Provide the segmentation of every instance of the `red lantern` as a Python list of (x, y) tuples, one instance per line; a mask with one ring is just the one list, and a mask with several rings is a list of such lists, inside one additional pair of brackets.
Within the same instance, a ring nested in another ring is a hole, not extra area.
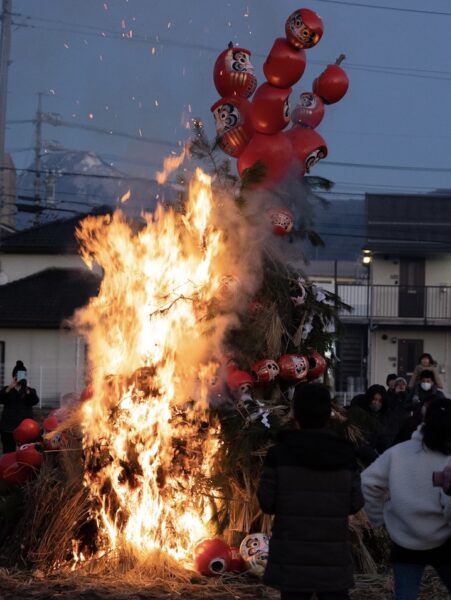
[(52, 431), (58, 428), (59, 422), (55, 415), (49, 415), (43, 422), (43, 426), (44, 428), (47, 432)]
[(40, 444), (25, 444), (20, 447), (16, 452), (16, 457), (17, 463), (27, 465), (34, 468), (39, 468), (42, 464), (44, 459), (43, 448)]
[(280, 370), (280, 375), (282, 379), (290, 381), (299, 381), (304, 379), (307, 375), (309, 367), (308, 358), (305, 356), (297, 354), (288, 354), (280, 357), (278, 363)]
[(240, 553), (239, 547), (230, 547), (231, 555), (231, 559), (229, 569), (230, 572), (240, 573), (246, 571), (246, 564)]
[(256, 88), (257, 84), (257, 80), (254, 74), (254, 70), (250, 60), (251, 52), (247, 49), (235, 47), (229, 47), (220, 54), (217, 59), (214, 68), (214, 83), (218, 92), (222, 97), (226, 97), (238, 95), (247, 98), (252, 95)]
[(219, 147), (227, 154), (234, 157), (238, 157), (242, 152), (250, 140), (254, 132), (250, 112), (250, 103), (245, 99), (238, 96), (234, 97), (223, 98), (218, 101), (210, 108), (214, 116), (218, 142)]
[(254, 128), (256, 132), (267, 134), (274, 134), (283, 130), (289, 122), (289, 104), (288, 99), (291, 92), (291, 88), (277, 88), (267, 83), (263, 83), (256, 91), (251, 104), (251, 115)]
[(276, 235), (280, 236), (284, 236), (291, 232), (294, 224), (294, 218), (292, 213), (288, 209), (280, 208), (273, 208), (268, 210), (268, 215), (271, 221), (273, 231)]
[(299, 102), (291, 114), (291, 119), (294, 124), (298, 124), (304, 127), (316, 128), (320, 123), (324, 116), (324, 104), (322, 99), (316, 94), (309, 92), (305, 92), (300, 95)]
[(316, 45), (321, 39), (324, 29), (322, 20), (317, 13), (309, 9), (302, 8), (295, 11), (288, 17), (285, 26), (285, 31), (288, 42), (297, 48), (310, 48)]
[(224, 542), (218, 539), (205, 539), (195, 546), (194, 553), (194, 566), (197, 571), (203, 575), (208, 576), (216, 576), (222, 574), (230, 569), (231, 556), (230, 547)]
[(18, 444), (24, 444), (33, 442), (37, 440), (40, 436), (40, 427), (38, 423), (34, 420), (29, 418), (23, 420), (13, 432), (13, 436), (15, 440)]
[(263, 71), (268, 82), (273, 86), (281, 88), (288, 88), (298, 82), (304, 72), (306, 64), (305, 52), (301, 49), (295, 48), (283, 38), (277, 38), (263, 66)]
[(265, 176), (262, 182), (256, 185), (255, 187), (259, 186), (269, 188), (273, 187), (283, 179), (288, 173), (294, 162), (293, 148), (289, 139), (282, 132), (272, 135), (267, 135), (256, 133), (238, 159), (237, 164), (238, 170), (241, 176), (245, 169), (249, 168), (259, 161), (263, 163), (265, 170)]
[(322, 98), (325, 104), (332, 104), (337, 102), (343, 98), (347, 91), (349, 86), (349, 80), (345, 71), (337, 64), (329, 64), (320, 76), (315, 79), (313, 83), (313, 91)]
[(251, 371), (254, 378), (256, 382), (261, 383), (268, 383), (275, 380), (279, 374), (279, 367), (276, 361), (269, 359), (263, 359), (256, 362), (252, 367)]
[(320, 377), (323, 375), (327, 368), (327, 363), (325, 359), (321, 354), (315, 351), (308, 355), (309, 371), (308, 369), (307, 379), (311, 381)]
[(315, 130), (297, 126), (295, 126), (286, 133), (286, 134), (292, 143), (295, 156), (301, 163), (308, 174), (312, 167), (320, 160), (326, 157), (328, 152), (325, 140), (318, 134)]

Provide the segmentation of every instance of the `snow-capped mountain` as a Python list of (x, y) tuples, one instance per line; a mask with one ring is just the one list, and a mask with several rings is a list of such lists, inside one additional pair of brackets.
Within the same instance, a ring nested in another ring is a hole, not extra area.
[[(86, 212), (97, 206), (119, 206), (129, 213), (139, 213), (143, 210), (148, 211), (154, 210), (157, 201), (173, 202), (176, 196), (175, 190), (169, 186), (161, 187), (153, 180), (131, 176), (117, 169), (93, 152), (73, 151), (53, 151), (45, 153), (42, 157), (39, 184), (42, 212), (39, 217), (41, 223), (71, 215), (71, 211)], [(32, 226), (36, 215), (33, 211), (36, 175), (33, 164), (18, 176), (17, 189), (19, 209), (16, 226), (18, 230)], [(123, 205), (120, 200), (130, 189), (130, 199)], [(26, 208), (30, 206), (30, 213)]]

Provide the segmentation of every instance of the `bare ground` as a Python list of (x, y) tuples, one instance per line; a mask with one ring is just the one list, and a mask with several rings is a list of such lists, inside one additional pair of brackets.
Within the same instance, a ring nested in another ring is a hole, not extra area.
[[(74, 574), (45, 577), (37, 573), (0, 569), (0, 600), (259, 600), (275, 600), (279, 598), (278, 593), (260, 584), (258, 580), (247, 575), (227, 577), (223, 579), (199, 579), (193, 583), (179, 585), (175, 583), (155, 582), (149, 583), (144, 580), (130, 581), (120, 577), (88, 576)], [(356, 576), (356, 588), (351, 592), (352, 600), (392, 600), (390, 575)], [(449, 600), (450, 596), (437, 578), (432, 570), (426, 570), (419, 600)]]

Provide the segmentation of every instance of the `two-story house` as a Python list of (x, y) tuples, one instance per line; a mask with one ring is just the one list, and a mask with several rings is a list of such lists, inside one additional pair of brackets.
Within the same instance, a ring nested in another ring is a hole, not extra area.
[[(407, 378), (411, 375), (421, 353), (429, 352), (437, 362), (445, 382), (445, 395), (451, 394), (451, 195), (438, 194), (418, 195), (389, 195), (367, 194), (366, 199), (367, 225), (367, 242), (364, 248), (367, 265), (367, 277), (365, 281), (338, 285), (338, 294), (353, 307), (352, 314), (342, 314), (347, 333), (344, 340), (338, 345), (342, 374), (337, 377), (338, 388), (343, 392), (347, 392), (347, 382), (353, 378), (366, 377), (366, 384), (379, 383), (384, 385), (387, 374), (396, 373)], [(350, 369), (349, 355), (352, 355), (354, 370)]]

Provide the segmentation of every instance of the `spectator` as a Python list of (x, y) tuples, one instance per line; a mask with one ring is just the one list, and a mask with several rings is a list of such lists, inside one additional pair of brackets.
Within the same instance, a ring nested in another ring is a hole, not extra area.
[(387, 395), (388, 399), (389, 405), (390, 410), (398, 409), (404, 411), (406, 416), (407, 417), (411, 415), (413, 409), (411, 395), (407, 389), (407, 382), (405, 378), (401, 377), (397, 377), (394, 383), (394, 387), (393, 391), (388, 391)]
[(18, 360), (12, 372), (13, 379), (9, 385), (0, 390), (0, 404), (4, 405), (3, 411), (0, 420), (0, 432), (3, 448), (3, 453), (13, 452), (16, 448), (16, 444), (13, 435), (13, 430), (26, 418), (33, 418), (33, 406), (37, 404), (39, 400), (35, 389), (31, 388), (27, 385), (27, 371), (22, 361)]
[(415, 600), (426, 564), (433, 566), (447, 588), (451, 593), (451, 499), (442, 489), (432, 486), (432, 472), (443, 470), (451, 464), (451, 401), (446, 399), (436, 399), (431, 402), (426, 412), (424, 425), (415, 432), (410, 440), (390, 448), (362, 473), (362, 483), (365, 500), (365, 510), (373, 527), (385, 526), (392, 541), (391, 560), (394, 572), (395, 600)]
[(397, 375), (397, 374), (392, 373), (388, 375), (386, 379), (386, 383), (387, 391), (392, 391), (394, 390), (395, 382), (398, 376)]
[(348, 420), (359, 427), (369, 445), (379, 454), (383, 452), (394, 443), (395, 438), (398, 433), (405, 418), (405, 414), (399, 408), (390, 410), (387, 394), (384, 386), (375, 384), (369, 387), (365, 395), (356, 396), (351, 403), (351, 406), (348, 412)]
[(444, 398), (444, 395), (442, 391), (438, 390), (435, 380), (434, 370), (425, 369), (420, 374), (418, 383), (413, 390), (412, 399), (412, 404), (414, 407), (423, 404), (426, 398), (433, 396), (437, 398)]
[(422, 371), (427, 370), (432, 371), (434, 376), (434, 381), (436, 385), (439, 389), (443, 389), (443, 381), (439, 372), (437, 363), (432, 357), (429, 353), (423, 353), (420, 357), (409, 382), (408, 387), (410, 390), (414, 390), (416, 386), (419, 382)]
[(348, 515), (356, 513), (363, 505), (359, 476), (351, 443), (326, 428), (331, 412), (330, 394), (326, 387), (318, 383), (296, 387), (294, 398), (294, 413), (299, 429), (285, 432), (279, 443), (268, 451), (257, 493), (261, 508), (265, 513), (274, 514), (273, 531), (269, 546), (269, 557), (263, 581), (268, 585), (280, 589), (282, 600), (308, 600), (315, 591), (320, 600), (345, 600), (349, 598), (348, 590), (353, 584), (353, 567), (348, 536)]
[(417, 429), (424, 421), (425, 414), (430, 403), (434, 400), (434, 396), (429, 396), (424, 400), (423, 404), (419, 406), (413, 411), (411, 416), (406, 419), (402, 425), (400, 430), (395, 439), (394, 443), (397, 444), (406, 441), (410, 440), (413, 434)]

